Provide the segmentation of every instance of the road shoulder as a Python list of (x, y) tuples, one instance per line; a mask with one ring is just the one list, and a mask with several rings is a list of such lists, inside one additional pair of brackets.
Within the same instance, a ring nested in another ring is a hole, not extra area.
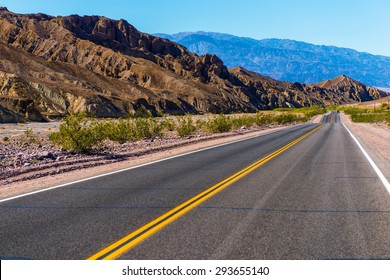
[(363, 147), (369, 154), (387, 179), (390, 179), (390, 137), (390, 129), (387, 125), (383, 124), (356, 123), (353, 123), (348, 115), (341, 113), (341, 119), (344, 124), (348, 127), (358, 140)]

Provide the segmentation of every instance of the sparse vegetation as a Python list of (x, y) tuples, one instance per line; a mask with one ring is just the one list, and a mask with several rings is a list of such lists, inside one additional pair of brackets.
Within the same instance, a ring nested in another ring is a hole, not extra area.
[(72, 113), (63, 119), (58, 132), (54, 132), (49, 134), (49, 138), (52, 143), (60, 145), (63, 149), (77, 152), (84, 153), (91, 151), (94, 147), (98, 145), (104, 140), (105, 134), (101, 132), (102, 127), (97, 121), (86, 117), (85, 113), (77, 114)]
[[(222, 114), (209, 120), (205, 123), (205, 127), (208, 132), (214, 133), (218, 133), (227, 132), (231, 130), (233, 126), (233, 118), (229, 117), (230, 116), (222, 115)], [(235, 118), (238, 119), (240, 118)]]
[(120, 119), (116, 122), (110, 121), (106, 121), (100, 124), (98, 129), (101, 134), (102, 134), (104, 138), (117, 142), (121, 144), (125, 143), (129, 141), (136, 141), (135, 125), (128, 120), (126, 119)]
[(176, 127), (174, 120), (172, 118), (166, 117), (168, 118), (163, 119), (161, 122), (162, 127), (167, 130), (170, 131), (174, 131), (174, 130)]
[(316, 115), (323, 114), (327, 112), (327, 109), (323, 107), (315, 106), (311, 106), (313, 107), (292, 108), (284, 108), (276, 109), (273, 111), (289, 113), (293, 114), (300, 115), (300, 117), (299, 121), (308, 121), (308, 120)]
[(389, 110), (390, 108), (389, 104), (384, 102), (380, 104), (382, 105), (380, 106), (381, 110)]
[(193, 120), (191, 116), (186, 116), (182, 117), (178, 117), (178, 122), (179, 124), (177, 128), (177, 135), (180, 137), (186, 137), (191, 135), (195, 132), (197, 128), (194, 124)]
[(281, 125), (290, 123), (299, 122), (306, 122), (312, 117), (316, 115), (325, 113), (327, 109), (320, 107), (309, 107), (311, 108), (287, 109), (280, 109), (272, 111), (264, 112), (258, 112), (255, 114), (244, 114), (241, 116), (236, 117), (232, 117), (225, 115), (220, 115), (209, 120), (203, 124), (207, 132), (216, 133), (226, 132), (234, 129), (245, 128), (249, 128), (253, 126), (259, 126), (275, 124)]
[(98, 146), (105, 140), (111, 140), (122, 144), (126, 142), (152, 138), (161, 136), (163, 130), (166, 126), (170, 127), (171, 125), (164, 124), (160, 121), (154, 118), (131, 118), (115, 120), (108, 120), (100, 121), (95, 119), (87, 118), (85, 114), (71, 114), (64, 118), (59, 128), (59, 132), (55, 132), (48, 135), (53, 144), (58, 144), (66, 150), (70, 150), (78, 152), (90, 152), (94, 147)]
[(24, 132), (24, 136), (23, 138), (30, 144), (36, 144), (38, 141), (38, 139), (31, 128), (29, 128)]
[[(352, 107), (345, 106), (343, 107), (339, 107), (336, 109), (343, 111), (347, 114), (350, 115), (352, 122), (374, 123), (386, 122), (390, 127), (390, 112), (386, 111), (382, 107), (382, 110), (367, 109)], [(387, 105), (388, 104), (384, 103), (381, 105), (385, 104)], [(385, 106), (380, 106), (383, 107)]]
[(161, 121), (160, 121), (155, 118), (137, 118), (133, 121), (135, 121), (135, 130), (136, 140), (147, 139), (151, 139), (153, 138), (162, 136), (163, 124), (162, 126)]
[(5, 136), (1, 139), (5, 142), (9, 141), (9, 137), (7, 136)]
[[(187, 137), (192, 135), (197, 131), (202, 131), (208, 133), (217, 133), (228, 132), (234, 129), (246, 128), (274, 124), (283, 124), (306, 121), (314, 115), (323, 112), (322, 108), (314, 108), (303, 110), (300, 109), (277, 112), (259, 112), (256, 114), (244, 114), (240, 116), (220, 115), (212, 117), (206, 120), (199, 119), (195, 122), (191, 116), (183, 116), (177, 117), (177, 124), (173, 118), (157, 118), (144, 116), (136, 118), (132, 117), (115, 120), (98, 120), (93, 118), (89, 118), (84, 114), (71, 114), (63, 119), (58, 132), (49, 133), (49, 137), (52, 143), (59, 145), (65, 150), (86, 153), (101, 145), (104, 140), (110, 140), (122, 144), (128, 142), (138, 141), (144, 139), (150, 139), (163, 136), (167, 132), (175, 132), (180, 137)], [(26, 137), (33, 137), (32, 131), (26, 130)]]

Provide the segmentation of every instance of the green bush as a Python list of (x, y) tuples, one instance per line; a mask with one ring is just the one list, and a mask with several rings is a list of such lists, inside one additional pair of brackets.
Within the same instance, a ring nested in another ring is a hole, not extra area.
[(192, 118), (189, 116), (185, 116), (187, 117), (178, 117), (178, 121), (177, 134), (179, 137), (186, 137), (191, 135), (195, 132), (197, 128), (194, 124)]
[(95, 147), (103, 141), (105, 136), (98, 133), (100, 131), (96, 121), (90, 119), (86, 117), (86, 113), (78, 114), (71, 113), (71, 114), (63, 119), (60, 125), (59, 130), (60, 131), (49, 134), (49, 138), (52, 143), (60, 145), (63, 149), (78, 152), (84, 153), (89, 152)]
[(230, 117), (225, 115), (222, 115), (222, 114), (218, 116), (211, 119), (206, 122), (205, 126), (207, 130), (208, 131), (212, 133), (218, 133), (227, 132), (231, 130), (232, 128), (232, 121)]
[(138, 118), (134, 119), (123, 119), (107, 121), (98, 125), (99, 130), (101, 131), (100, 135), (105, 135), (105, 138), (122, 144), (126, 142), (132, 141), (132, 142), (144, 139), (149, 139), (157, 137), (162, 135), (162, 131), (164, 127), (162, 123), (155, 119), (151, 118)]
[(262, 113), (261, 112), (257, 112), (255, 116), (255, 124), (258, 126), (268, 125), (273, 123), (273, 117), (271, 115)]
[(285, 114), (281, 114), (274, 117), (274, 122), (278, 124), (284, 124), (296, 122), (301, 120), (300, 119), (299, 116), (291, 114), (292, 113), (283, 113)]
[[(118, 120), (98, 120), (87, 117), (85, 113), (79, 114), (72, 113), (63, 119), (60, 125), (58, 132), (51, 133), (49, 137), (52, 143), (60, 145), (63, 149), (83, 153), (89, 152), (100, 145), (104, 140), (108, 139), (115, 142), (123, 143), (162, 136), (164, 130), (172, 131), (176, 130), (178, 137), (186, 137), (192, 135), (197, 129), (212, 133), (217, 133), (226, 132), (243, 127), (251, 127), (254, 125), (260, 126), (272, 124), (283, 124), (300, 121), (305, 121), (312, 116), (322, 112), (324, 108), (313, 108), (309, 109), (285, 109), (282, 114), (267, 114), (259, 112), (254, 115), (245, 114), (238, 117), (233, 117), (221, 114), (206, 121), (198, 119), (195, 124), (191, 116), (178, 117), (176, 126), (174, 119), (168, 118), (153, 118), (143, 114), (141, 118), (122, 118)], [(30, 129), (25, 132), (25, 137), (33, 139), (34, 135)]]
[(390, 113), (385, 111), (378, 110), (374, 111), (373, 109), (368, 109), (352, 107), (341, 107), (340, 110), (345, 111), (343, 112), (349, 115), (350, 115), (352, 122), (373, 123), (386, 122), (389, 126), (390, 124)]
[(389, 122), (390, 118), (390, 115), (388, 114), (376, 113), (365, 113), (361, 114), (352, 114), (351, 117), (352, 121), (355, 122), (374, 123), (385, 122)]
[(160, 122), (162, 126), (162, 128), (167, 130), (170, 131), (174, 131), (176, 127), (174, 120), (170, 118), (166, 118), (164, 119)]
[(310, 106), (312, 107), (292, 108), (280, 108), (273, 110), (283, 112), (287, 114), (294, 114), (292, 115), (296, 117), (291, 118), (291, 116), (287, 116), (278, 118), (274, 121), (277, 123), (279, 122), (284, 123), (286, 120), (288, 123), (288, 117), (289, 119), (294, 121), (291, 122), (304, 122), (309, 120), (313, 117), (319, 114), (323, 114), (327, 112), (327, 109), (323, 107), (315, 106)]
[(107, 121), (103, 123), (100, 123), (98, 127), (100, 132), (104, 137), (106, 139), (108, 139), (121, 144), (125, 143), (129, 141), (136, 141), (137, 139), (134, 123), (127, 119), (120, 119), (117, 121)]
[(136, 139), (139, 140), (146, 139), (150, 139), (159, 136), (163, 135), (162, 134), (163, 127), (160, 122), (153, 118), (138, 118), (136, 119), (135, 120), (135, 129)]
[(248, 128), (253, 126), (255, 123), (255, 117), (251, 115), (241, 115), (243, 116), (236, 117), (231, 119), (232, 128), (234, 129), (238, 129), (239, 128), (244, 127)]
[(72, 113), (63, 119), (58, 132), (51, 133), (49, 137), (52, 143), (60, 145), (64, 149), (84, 153), (89, 152), (94, 148), (101, 144), (102, 141), (108, 139), (122, 144), (126, 142), (152, 138), (162, 136), (164, 127), (170, 128), (172, 126), (171, 121), (167, 125), (154, 118), (144, 118), (128, 119), (122, 118), (118, 120), (107, 120), (105, 121), (87, 118), (85, 113), (79, 114), (74, 114)]
[(197, 119), (196, 122), (196, 127), (200, 130), (204, 131), (206, 126), (206, 121), (202, 119)]
[(31, 128), (27, 128), (29, 129), (25, 130), (24, 135), (22, 138), (24, 138), (23, 140), (27, 141), (30, 144), (34, 144), (38, 143), (38, 139), (36, 135), (34, 134), (32, 129)]
[(387, 103), (382, 103), (380, 107), (382, 111), (383, 110), (389, 110), (390, 108), (389, 109), (389, 104)]

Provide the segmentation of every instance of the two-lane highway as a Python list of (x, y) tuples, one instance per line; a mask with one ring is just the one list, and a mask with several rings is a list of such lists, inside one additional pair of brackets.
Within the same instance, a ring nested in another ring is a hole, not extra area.
[(341, 123), (337, 113), (333, 112), (323, 120), (324, 125), (312, 124), (299, 125), (266, 135), (181, 156), (133, 169), (6, 201), (0, 202), (0, 259), (80, 259), (91, 258), (158, 259), (321, 259), (350, 258), (390, 258), (390, 196), (376, 174)]

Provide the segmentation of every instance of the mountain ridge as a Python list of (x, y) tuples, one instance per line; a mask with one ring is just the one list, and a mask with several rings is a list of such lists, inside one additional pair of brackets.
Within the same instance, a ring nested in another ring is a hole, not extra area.
[(267, 75), (279, 80), (286, 80), (291, 82), (314, 83), (333, 78), (344, 74), (371, 86), (384, 87), (390, 87), (390, 57), (379, 55), (375, 55), (365, 52), (359, 52), (353, 49), (322, 45), (318, 45), (287, 39), (265, 39), (259, 40), (247, 37), (240, 37), (222, 33), (198, 31), (200, 32), (184, 32), (170, 35), (158, 33), (163, 37), (181, 44), (197, 54), (208, 53), (214, 53), (221, 57), (228, 67), (242, 66), (252, 71)]

